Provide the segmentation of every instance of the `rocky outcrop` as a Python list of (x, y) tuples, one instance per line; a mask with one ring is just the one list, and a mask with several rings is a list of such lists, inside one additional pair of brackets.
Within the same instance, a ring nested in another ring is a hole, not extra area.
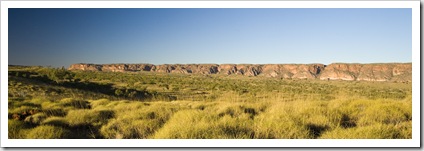
[(147, 64), (81, 64), (74, 64), (69, 67), (69, 70), (99, 71), (120, 72), (132, 72), (143, 71), (165, 73), (196, 74), (217, 74), (232, 75), (232, 74), (248, 76), (257, 76), (274, 77), (292, 79), (310, 79), (333, 80), (367, 81), (412, 81), (412, 63), (393, 63), (371, 64), (358, 64), (334, 63), (327, 66), (323, 64), (220, 64), (166, 64), (159, 65)]
[(335, 64), (331, 64), (325, 67), (325, 70), (321, 73), (320, 78), (322, 80), (356, 80), (360, 72), (362, 65), (360, 64), (351, 64), (333, 63)]
[(294, 78), (297, 79), (315, 79), (324, 68), (324, 64), (268, 64), (263, 66), (262, 71), (263, 75), (269, 77)]
[(359, 81), (400, 81), (398, 82), (405, 81), (412, 81), (412, 63), (388, 63), (382, 64), (384, 63), (378, 64), (351, 64), (339, 63), (335, 63), (327, 66), (319, 77), (322, 80), (352, 80)]
[(67, 69), (70, 70), (76, 70), (91, 71), (102, 71), (102, 65), (90, 64), (83, 64), (79, 63), (81, 64), (73, 64)]

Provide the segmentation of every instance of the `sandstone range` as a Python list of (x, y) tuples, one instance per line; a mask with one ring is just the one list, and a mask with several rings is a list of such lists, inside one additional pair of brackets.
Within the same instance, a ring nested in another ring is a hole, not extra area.
[(248, 76), (256, 76), (275, 77), (289, 79), (309, 79), (332, 80), (366, 81), (382, 81), (405, 82), (412, 82), (412, 63), (377, 63), (369, 64), (347, 63), (333, 63), (328, 65), (320, 64), (164, 64), (160, 65), (148, 64), (93, 64), (79, 63), (77, 64), (73, 64), (67, 69), (72, 70), (95, 71), (118, 72), (135, 72), (142, 71), (151, 72), (170, 73), (193, 74), (217, 74), (232, 75), (232, 74)]

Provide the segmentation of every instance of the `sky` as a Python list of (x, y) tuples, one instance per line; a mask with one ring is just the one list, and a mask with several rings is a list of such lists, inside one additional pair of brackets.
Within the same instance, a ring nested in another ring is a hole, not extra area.
[(354, 63), (369, 63), (412, 62), (412, 13), (410, 8), (305, 8), (301, 9), (295, 8), (212, 8), (208, 9), (200, 8), (128, 8), (116, 9), (102, 8), (98, 9), (90, 8), (9, 8), (8, 30), (8, 56), (9, 65), (35, 65), (59, 67), (63, 66), (67, 67), (74, 63), (94, 63), (98, 64), (121, 63), (182, 64), (199, 63), (212, 63), (221, 64), (225, 63), (274, 64), (297, 63), (301, 64), (314, 63), (328, 64), (337, 62)]

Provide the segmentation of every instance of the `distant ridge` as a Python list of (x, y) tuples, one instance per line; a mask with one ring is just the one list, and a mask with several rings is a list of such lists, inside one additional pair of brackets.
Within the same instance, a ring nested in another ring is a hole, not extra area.
[(72, 64), (68, 70), (98, 71), (115, 72), (133, 72), (142, 71), (166, 73), (197, 74), (219, 74), (230, 75), (232, 74), (250, 76), (257, 76), (274, 77), (292, 79), (310, 79), (333, 80), (366, 81), (387, 81), (410, 82), (412, 81), (412, 63), (370, 63), (366, 64), (354, 63), (334, 63), (327, 65), (316, 63), (318, 64), (164, 64), (160, 65), (148, 64), (93, 64), (80, 63), (76, 64)]

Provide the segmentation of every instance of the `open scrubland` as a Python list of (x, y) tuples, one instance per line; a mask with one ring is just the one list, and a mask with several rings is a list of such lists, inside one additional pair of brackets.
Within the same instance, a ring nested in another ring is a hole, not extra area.
[(408, 139), (412, 138), (412, 88), (410, 82), (387, 81), (383, 82), (279, 78), (275, 77), (210, 74), (206, 75), (198, 74), (165, 73), (140, 71), (134, 72), (105, 72), (58, 69), (41, 67), (9, 66), (8, 87), (8, 135), (10, 139), (31, 138), (100, 138), (149, 139), (164, 138), (251, 139), (354, 139), (363, 138)]

